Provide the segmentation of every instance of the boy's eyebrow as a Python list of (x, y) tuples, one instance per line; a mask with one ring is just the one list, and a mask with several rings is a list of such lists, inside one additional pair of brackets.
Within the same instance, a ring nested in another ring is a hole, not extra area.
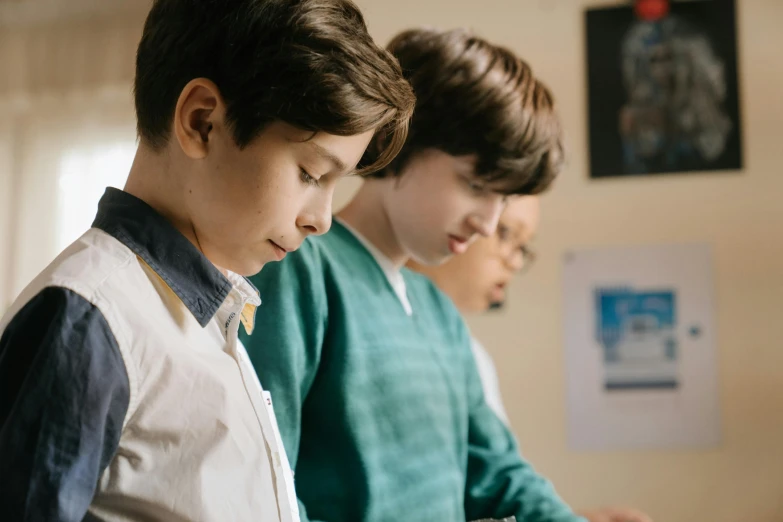
[(333, 164), (336, 170), (342, 173), (348, 172), (349, 168), (340, 158), (324, 147), (312, 141), (308, 141), (307, 143), (317, 155)]

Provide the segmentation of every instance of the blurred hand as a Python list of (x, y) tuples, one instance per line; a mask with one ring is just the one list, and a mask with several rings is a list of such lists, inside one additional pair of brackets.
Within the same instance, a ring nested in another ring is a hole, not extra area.
[(636, 510), (625, 508), (615, 508), (608, 507), (604, 508), (579, 512), (578, 514), (586, 519), (590, 522), (653, 522), (649, 516)]

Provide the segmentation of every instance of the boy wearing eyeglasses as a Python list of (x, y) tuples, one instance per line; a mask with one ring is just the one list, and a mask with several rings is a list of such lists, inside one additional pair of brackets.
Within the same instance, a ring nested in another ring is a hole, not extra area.
[[(524, 196), (511, 199), (500, 218), (495, 234), (477, 239), (464, 254), (452, 258), (442, 265), (424, 265), (413, 262), (409, 263), (409, 267), (428, 276), (445, 293), (450, 297), (463, 315), (474, 314), (503, 307), (506, 297), (506, 288), (516, 274), (527, 269), (536, 258), (529, 245), (538, 227), (540, 202), (537, 196)], [(474, 337), (472, 346), (487, 403), (500, 418), (508, 424), (508, 417), (503, 405), (494, 364), (488, 352)]]
[[(464, 254), (454, 257), (440, 265), (423, 265), (409, 262), (409, 267), (428, 276), (445, 293), (450, 297), (463, 315), (475, 314), (502, 307), (506, 299), (506, 287), (515, 275), (527, 270), (536, 258), (529, 245), (537, 231), (540, 213), (539, 197), (534, 196), (513, 197), (500, 217), (495, 235), (477, 239)], [(509, 426), (508, 417), (502, 401), (497, 373), (491, 355), (474, 337), (472, 345), (487, 405)], [(590, 522), (651, 522), (648, 516), (633, 509), (605, 507), (579, 513)]]

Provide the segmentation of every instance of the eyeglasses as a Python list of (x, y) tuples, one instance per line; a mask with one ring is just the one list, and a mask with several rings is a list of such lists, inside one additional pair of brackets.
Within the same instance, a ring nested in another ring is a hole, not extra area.
[(522, 237), (520, 233), (514, 234), (509, 226), (499, 223), (496, 232), (497, 243), (499, 248), (499, 253), (510, 266), (514, 267), (516, 271), (526, 272), (537, 258), (536, 254)]

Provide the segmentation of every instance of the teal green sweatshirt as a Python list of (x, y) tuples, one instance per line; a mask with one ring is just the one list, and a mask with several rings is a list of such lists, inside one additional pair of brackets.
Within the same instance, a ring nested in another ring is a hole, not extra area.
[(414, 314), (408, 315), (377, 262), (351, 232), (337, 222), (327, 235), (311, 238), (281, 262), (268, 264), (252, 281), (259, 289), (263, 303), (257, 313), (253, 335), (242, 339), (264, 388), (270, 391), (287, 454), (295, 471), (295, 483), (303, 521), (347, 522), (364, 521), (446, 522), (515, 516), (519, 522), (581, 522), (557, 496), (552, 486), (521, 458), (512, 435), (485, 403), (466, 327), (454, 306), (428, 279), (403, 268), (403, 275)]

